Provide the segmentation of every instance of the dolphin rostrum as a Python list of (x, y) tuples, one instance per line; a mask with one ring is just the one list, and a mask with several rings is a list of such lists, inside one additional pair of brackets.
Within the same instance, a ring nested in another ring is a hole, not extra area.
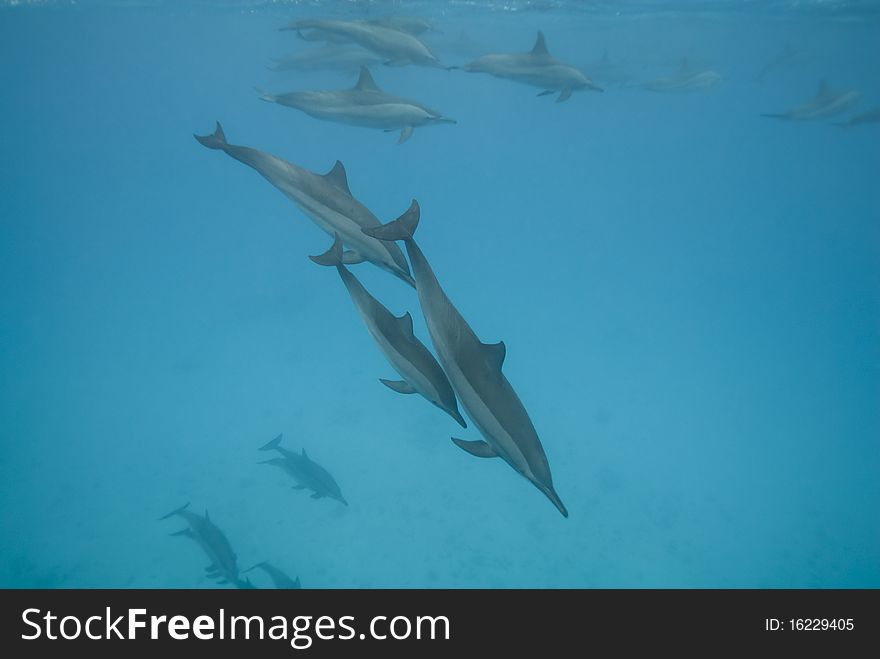
[(228, 144), (219, 121), (213, 134), (203, 136), (195, 135), (196, 140), (210, 149), (222, 150), (231, 157), (253, 168), (297, 205), (307, 216), (332, 237), (338, 234), (351, 249), (344, 254), (345, 262), (350, 264), (368, 261), (393, 274), (414, 287), (407, 262), (399, 248), (369, 237), (362, 233), (361, 229), (380, 226), (379, 220), (351, 194), (344, 167), (339, 160), (327, 174), (319, 175), (270, 154), (248, 147)]
[(880, 122), (880, 106), (879, 106), (872, 109), (855, 115), (849, 118), (847, 121), (836, 124), (837, 125), (844, 128), (848, 128), (860, 125)]
[(408, 312), (397, 318), (365, 289), (362, 284), (344, 265), (341, 239), (337, 236), (331, 248), (321, 256), (310, 256), (311, 260), (319, 265), (335, 266), (359, 313), (370, 334), (394, 369), (404, 380), (379, 380), (389, 388), (403, 394), (419, 393), (428, 401), (447, 413), (463, 427), (467, 426), (458, 409), (455, 395), (444, 372), (431, 353), (414, 334), (412, 317)]
[(687, 58), (683, 58), (678, 72), (674, 75), (657, 78), (641, 84), (642, 88), (650, 91), (661, 92), (678, 92), (701, 91), (714, 86), (722, 80), (721, 75), (715, 71), (707, 70), (691, 70)]
[(822, 80), (814, 97), (801, 104), (781, 113), (761, 114), (765, 117), (794, 121), (819, 120), (843, 113), (852, 108), (858, 101), (861, 95), (858, 90), (833, 90), (826, 81)]
[(342, 38), (359, 45), (385, 58), (385, 64), (393, 66), (412, 64), (441, 68), (446, 68), (422, 41), (412, 34), (394, 28), (367, 22), (357, 21), (303, 19), (294, 22), (281, 30), (294, 30), (300, 33), (304, 30), (315, 30), (322, 34), (327, 34)]
[(566, 101), (574, 90), (586, 89), (596, 91), (603, 91), (578, 69), (562, 62), (551, 56), (548, 51), (543, 32), (539, 31), (533, 49), (526, 53), (514, 53), (492, 54), (480, 57), (462, 67), (464, 71), (487, 73), (493, 76), (522, 82), (545, 90), (539, 96), (561, 92), (555, 102)]
[(347, 506), (347, 502), (343, 496), (339, 487), (332, 475), (324, 468), (309, 458), (304, 448), (299, 454), (288, 450), (280, 446), (282, 435), (278, 436), (260, 448), (261, 451), (277, 450), (282, 457), (263, 461), (259, 464), (270, 464), (281, 468), (297, 481), (297, 485), (292, 488), (296, 490), (308, 489), (314, 491), (310, 498), (319, 499), (326, 497), (337, 500)]
[(276, 589), (302, 589), (299, 577), (294, 580), (282, 571), (268, 562), (264, 561), (253, 566), (243, 571), (244, 574), (255, 569), (262, 569), (271, 579)]
[(203, 517), (187, 510), (189, 503), (159, 518), (164, 520), (176, 515), (182, 517), (190, 526), (170, 535), (187, 537), (195, 541), (203, 550), (211, 562), (205, 570), (208, 577), (218, 579), (221, 584), (230, 583), (240, 588), (249, 588), (249, 583), (240, 579), (237, 564), (237, 557), (224, 533), (210, 520), (207, 509)]
[(429, 263), (413, 237), (421, 214), (416, 200), (400, 218), (379, 228), (363, 229), (369, 234), (387, 241), (403, 240), (413, 268), (419, 300), (435, 349), (452, 386), (463, 406), (486, 441), (469, 441), (453, 438), (455, 445), (478, 457), (500, 457), (543, 492), (566, 518), (569, 514), (554, 488), (549, 465), (541, 443), (525, 408), (502, 371), (506, 350), (504, 342), (483, 344), (443, 291)]
[(456, 124), (455, 120), (444, 117), (438, 112), (416, 101), (386, 93), (378, 87), (368, 69), (362, 65), (358, 80), (354, 87), (341, 90), (317, 90), (299, 91), (282, 94), (271, 94), (260, 92), (261, 98), (266, 101), (297, 109), (315, 118), (364, 127), (382, 129), (387, 132), (400, 130), (401, 134), (398, 143), (406, 142), (416, 127), (440, 124)]

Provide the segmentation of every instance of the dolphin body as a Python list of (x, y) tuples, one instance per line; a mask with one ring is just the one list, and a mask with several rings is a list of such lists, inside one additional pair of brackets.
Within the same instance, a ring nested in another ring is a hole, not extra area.
[(266, 101), (297, 109), (315, 118), (353, 125), (390, 131), (401, 130), (398, 144), (407, 141), (416, 127), (435, 124), (455, 124), (455, 120), (444, 117), (438, 112), (416, 101), (386, 93), (378, 87), (368, 69), (362, 65), (358, 80), (353, 88), (333, 91), (300, 91), (277, 95), (261, 93), (261, 98)]
[(379, 228), (364, 229), (367, 233), (383, 240), (403, 240), (413, 268), (419, 300), (438, 357), (461, 403), (486, 441), (468, 441), (456, 438), (452, 440), (459, 447), (477, 457), (500, 457), (544, 493), (565, 518), (569, 514), (554, 488), (548, 462), (541, 443), (527, 412), (502, 371), (506, 350), (504, 343), (483, 344), (443, 291), (426, 258), (413, 238), (421, 214), (416, 200), (401, 217)]
[(880, 123), (880, 106), (879, 106), (872, 109), (850, 117), (847, 121), (836, 124), (841, 127), (846, 128), (872, 123)]
[(721, 74), (711, 70), (695, 71), (690, 69), (687, 58), (683, 58), (678, 72), (673, 75), (654, 79), (641, 84), (642, 88), (650, 91), (661, 92), (679, 92), (702, 91), (714, 86), (722, 80)]
[(400, 30), (373, 23), (358, 21), (304, 19), (292, 23), (281, 30), (294, 30), (302, 34), (302, 30), (316, 30), (320, 34), (327, 34), (347, 40), (375, 53), (384, 58), (386, 65), (395, 66), (410, 64), (440, 68), (446, 68), (422, 41), (411, 34)]
[(253, 566), (242, 572), (244, 573), (249, 572), (255, 569), (262, 569), (271, 579), (276, 589), (302, 589), (299, 577), (294, 580), (282, 571), (268, 562), (264, 561)]
[(195, 541), (203, 550), (211, 562), (205, 570), (208, 577), (219, 579), (218, 583), (223, 584), (230, 583), (240, 588), (250, 587), (249, 582), (240, 579), (237, 564), (237, 557), (224, 533), (210, 520), (207, 509), (204, 517), (187, 510), (188, 503), (164, 516), (159, 519), (164, 520), (176, 515), (181, 517), (188, 523), (188, 527), (170, 535), (187, 537)]
[[(417, 37), (423, 33), (433, 29), (431, 22), (423, 18), (401, 15), (388, 15), (370, 19), (350, 22), (383, 27), (406, 33)], [(338, 33), (325, 31), (317, 28), (310, 28), (306, 32), (298, 31), (299, 36), (307, 41), (326, 41), (332, 43), (344, 43), (349, 42), (349, 37)]]
[(221, 150), (231, 157), (253, 168), (297, 205), (306, 215), (331, 236), (340, 235), (351, 250), (344, 254), (345, 262), (350, 264), (368, 261), (414, 286), (407, 262), (400, 249), (366, 236), (360, 229), (380, 226), (379, 220), (351, 194), (344, 167), (339, 160), (327, 174), (319, 175), (270, 154), (248, 147), (229, 144), (218, 121), (214, 134), (202, 136), (194, 135), (197, 141), (210, 149)]
[(314, 263), (326, 266), (335, 266), (359, 313), (370, 334), (394, 369), (404, 379), (399, 381), (379, 380), (391, 389), (402, 394), (420, 393), (426, 400), (447, 413), (460, 425), (466, 429), (466, 423), (459, 412), (455, 395), (444, 372), (431, 353), (414, 334), (412, 317), (408, 312), (397, 318), (365, 289), (359, 280), (344, 265), (341, 239), (337, 236), (331, 248), (322, 255), (309, 257)]
[(347, 502), (343, 496), (339, 487), (332, 475), (320, 465), (310, 459), (304, 448), (300, 454), (288, 450), (280, 446), (282, 435), (278, 436), (260, 448), (261, 451), (277, 450), (282, 457), (263, 461), (259, 464), (270, 464), (282, 468), (298, 482), (293, 488), (294, 490), (308, 489), (314, 491), (310, 498), (319, 499), (326, 497), (337, 500), (347, 506)]
[(338, 71), (349, 73), (357, 73), (361, 67), (382, 63), (381, 59), (373, 53), (357, 46), (329, 46), (325, 47), (306, 50), (290, 54), (274, 59), (270, 69), (276, 72), (294, 71), (299, 72)]
[(486, 73), (496, 77), (509, 79), (544, 89), (539, 96), (561, 92), (555, 102), (567, 101), (573, 91), (584, 89), (596, 91), (603, 91), (579, 70), (552, 57), (548, 52), (543, 32), (539, 31), (533, 49), (526, 53), (513, 53), (491, 54), (480, 57), (461, 67), (466, 71), (471, 72)]
[(861, 95), (857, 90), (833, 90), (823, 79), (820, 83), (815, 96), (801, 104), (781, 113), (763, 114), (760, 116), (792, 121), (799, 121), (818, 120), (844, 113), (853, 107), (858, 101)]

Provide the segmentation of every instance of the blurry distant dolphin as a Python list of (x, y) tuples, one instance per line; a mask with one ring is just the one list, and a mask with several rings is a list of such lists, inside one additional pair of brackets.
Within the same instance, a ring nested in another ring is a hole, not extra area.
[(754, 81), (762, 81), (766, 75), (775, 70), (789, 64), (798, 58), (798, 53), (787, 42), (782, 50), (764, 64)]
[(345, 256), (346, 263), (357, 263), (366, 260), (391, 273), (413, 286), (414, 282), (410, 274), (409, 267), (400, 249), (364, 235), (361, 228), (381, 226), (379, 220), (350, 193), (344, 166), (338, 160), (328, 174), (319, 175), (267, 153), (248, 147), (228, 144), (221, 125), (217, 122), (214, 134), (194, 137), (207, 148), (221, 150), (231, 157), (253, 168), (301, 208), (303, 212), (332, 237), (338, 234), (353, 251), (347, 252)]
[(273, 59), (274, 63), (270, 68), (275, 72), (294, 71), (302, 72), (325, 71), (358, 72), (362, 66), (382, 63), (381, 59), (373, 53), (357, 46), (328, 46), (326, 47), (305, 50)]
[(715, 85), (721, 81), (721, 75), (714, 71), (708, 70), (701, 70), (695, 71), (690, 68), (687, 58), (683, 58), (679, 69), (676, 74), (648, 81), (639, 85), (644, 89), (657, 92), (680, 92), (705, 90)]
[(822, 119), (840, 114), (852, 108), (857, 102), (862, 94), (856, 90), (833, 90), (824, 80), (820, 82), (816, 96), (782, 113), (766, 114), (760, 116), (795, 121), (815, 120)]
[(303, 448), (301, 454), (289, 451), (280, 445), (283, 436), (279, 434), (277, 437), (260, 448), (261, 451), (276, 450), (284, 457), (269, 459), (259, 464), (269, 464), (280, 467), (296, 480), (298, 484), (292, 488), (297, 490), (308, 489), (314, 491), (310, 498), (319, 499), (326, 497), (337, 500), (347, 506), (347, 502), (343, 496), (339, 487), (332, 475), (324, 468), (310, 459)]
[(190, 526), (170, 535), (188, 537), (196, 542), (207, 555), (211, 563), (205, 570), (208, 577), (217, 578), (221, 584), (231, 583), (241, 588), (249, 587), (248, 583), (240, 579), (236, 555), (233, 551), (229, 542), (221, 530), (210, 521), (207, 510), (203, 517), (187, 510), (189, 503), (163, 516), (159, 520), (164, 520), (176, 515), (182, 517)]
[(432, 22), (426, 19), (414, 16), (402, 15), (387, 15), (368, 20), (367, 22), (371, 24), (389, 28), (417, 36), (423, 33), (434, 29)]
[(604, 50), (601, 59), (594, 64), (588, 67), (593, 78), (601, 83), (616, 84), (622, 84), (630, 82), (634, 79), (633, 74), (629, 72), (616, 61), (610, 57), (608, 50)]
[(434, 346), (445, 371), (464, 408), (486, 441), (469, 441), (453, 438), (457, 446), (478, 457), (500, 457), (543, 492), (566, 518), (568, 513), (554, 488), (548, 462), (541, 443), (526, 410), (502, 371), (506, 351), (504, 343), (483, 344), (443, 291), (426, 258), (414, 239), (420, 213), (417, 202), (413, 201), (411, 207), (399, 218), (379, 228), (364, 229), (367, 233), (383, 240), (404, 240), (413, 269), (419, 300)]
[(393, 390), (403, 394), (419, 393), (427, 400), (450, 415), (463, 427), (467, 427), (458, 410), (456, 398), (445, 374), (431, 353), (414, 334), (412, 317), (408, 312), (397, 318), (367, 291), (361, 283), (343, 264), (342, 243), (338, 235), (331, 248), (321, 256), (310, 256), (311, 260), (320, 265), (335, 266), (359, 313), (370, 334), (394, 369), (404, 379), (399, 381), (379, 380)]
[(880, 107), (875, 107), (875, 108), (853, 116), (848, 119), (847, 121), (836, 124), (837, 125), (844, 128), (848, 128), (860, 125), (880, 122)]
[(579, 70), (552, 57), (547, 49), (543, 32), (539, 31), (533, 49), (526, 53), (510, 53), (485, 55), (463, 66), (464, 71), (487, 73), (496, 77), (510, 79), (544, 89), (538, 96), (560, 92), (556, 102), (566, 101), (574, 90), (587, 89), (597, 91), (603, 91)]
[(387, 131), (401, 131), (398, 143), (407, 141), (416, 127), (440, 124), (456, 124), (455, 120), (444, 117), (434, 110), (413, 100), (389, 94), (378, 88), (367, 67), (361, 67), (359, 79), (353, 88), (338, 90), (311, 90), (277, 94), (260, 93), (263, 100), (303, 111), (314, 118), (365, 127), (383, 129)]
[(385, 64), (394, 66), (413, 64), (441, 68), (448, 68), (438, 60), (428, 47), (412, 34), (380, 25), (357, 21), (303, 19), (296, 21), (281, 30), (299, 31), (312, 29), (347, 39), (385, 58)]
[(246, 573), (258, 568), (263, 570), (271, 579), (276, 589), (302, 589), (299, 577), (294, 580), (282, 571), (265, 561), (253, 566), (242, 572)]

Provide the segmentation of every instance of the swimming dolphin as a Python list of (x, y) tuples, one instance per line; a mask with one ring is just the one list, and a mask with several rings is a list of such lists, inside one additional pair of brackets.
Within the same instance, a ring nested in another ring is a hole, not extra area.
[(860, 125), (880, 122), (880, 106), (879, 106), (872, 109), (855, 115), (849, 118), (847, 121), (835, 124), (844, 128), (848, 128)]
[(190, 526), (170, 535), (187, 537), (195, 541), (203, 550), (211, 562), (205, 570), (208, 577), (219, 579), (218, 583), (223, 584), (230, 583), (240, 588), (248, 587), (248, 582), (240, 579), (237, 564), (236, 557), (227, 538), (219, 528), (210, 519), (206, 509), (204, 517), (187, 510), (189, 503), (159, 518), (164, 520), (176, 515), (182, 517)]
[(701, 91), (714, 86), (722, 80), (721, 75), (715, 71), (707, 70), (701, 70), (695, 71), (690, 68), (687, 58), (683, 58), (678, 72), (674, 75), (662, 77), (642, 83), (640, 86), (644, 89), (657, 92), (678, 92)]
[(380, 379), (390, 389), (403, 394), (419, 393), (429, 402), (447, 413), (462, 427), (468, 427), (458, 410), (456, 398), (445, 374), (431, 353), (414, 334), (412, 317), (408, 312), (397, 318), (367, 291), (361, 283), (344, 265), (341, 239), (337, 236), (329, 251), (319, 256), (310, 256), (311, 260), (319, 265), (335, 266), (359, 313), (370, 334), (394, 369), (404, 379), (395, 381)]
[(299, 72), (338, 71), (349, 73), (357, 73), (361, 67), (381, 63), (381, 59), (373, 53), (358, 46), (348, 45), (344, 46), (330, 46), (305, 50), (273, 59), (273, 65), (268, 68), (276, 72), (295, 71)]
[(399, 218), (379, 228), (363, 229), (367, 233), (383, 240), (403, 240), (413, 268), (419, 300), (438, 357), (461, 403), (486, 441), (469, 441), (453, 438), (455, 444), (476, 457), (500, 457), (543, 492), (566, 518), (568, 513), (554, 488), (548, 462), (541, 443), (525, 408), (502, 371), (506, 350), (503, 342), (492, 344), (482, 343), (443, 291), (430, 265), (414, 238), (420, 215), (418, 203), (414, 200), (410, 208)]
[(485, 55), (465, 65), (463, 71), (485, 73), (496, 77), (510, 79), (544, 89), (539, 96), (560, 92), (555, 102), (566, 101), (574, 90), (586, 89), (596, 91), (603, 91), (579, 70), (552, 57), (548, 52), (543, 32), (539, 31), (533, 49), (526, 53), (510, 53)]
[(261, 91), (261, 99), (300, 110), (315, 118), (364, 127), (383, 129), (387, 132), (401, 130), (398, 143), (403, 143), (412, 135), (414, 128), (427, 125), (446, 124), (456, 124), (455, 120), (443, 117), (440, 113), (416, 101), (386, 93), (378, 87), (368, 69), (362, 65), (358, 80), (353, 88), (330, 91), (300, 91), (283, 94), (268, 94)]
[(420, 17), (405, 15), (386, 15), (367, 20), (371, 24), (393, 29), (410, 34), (414, 36), (418, 36), (427, 31), (436, 31), (431, 21)]
[(345, 262), (350, 264), (368, 261), (414, 286), (407, 262), (400, 249), (369, 237), (362, 233), (361, 228), (381, 225), (379, 220), (351, 194), (344, 167), (339, 160), (327, 174), (319, 175), (270, 154), (248, 147), (228, 144), (219, 121), (213, 134), (204, 136), (194, 135), (196, 141), (211, 149), (221, 150), (231, 157), (253, 168), (290, 199), (311, 219), (332, 237), (338, 234), (352, 250), (345, 253)]
[(347, 506), (347, 502), (343, 496), (339, 487), (332, 475), (324, 468), (309, 458), (304, 448), (300, 454), (288, 450), (280, 446), (282, 435), (278, 436), (260, 448), (261, 451), (277, 450), (283, 457), (263, 461), (259, 464), (270, 464), (282, 468), (297, 481), (297, 485), (293, 486), (294, 490), (308, 489), (314, 491), (310, 498), (319, 499), (326, 497), (337, 500)]
[(845, 112), (853, 107), (858, 101), (861, 95), (857, 90), (833, 90), (826, 81), (822, 80), (814, 97), (801, 104), (781, 113), (761, 114), (764, 117), (795, 121), (818, 120), (837, 115)]
[(242, 572), (246, 573), (258, 568), (263, 570), (271, 579), (276, 589), (302, 589), (299, 577), (294, 580), (282, 571), (265, 561), (253, 566)]
[(344, 38), (365, 48), (385, 58), (385, 65), (396, 66), (411, 64), (441, 68), (448, 68), (438, 60), (428, 47), (412, 34), (380, 25), (359, 21), (325, 20), (303, 19), (294, 22), (281, 30), (294, 30), (300, 32), (304, 30), (314, 30)]

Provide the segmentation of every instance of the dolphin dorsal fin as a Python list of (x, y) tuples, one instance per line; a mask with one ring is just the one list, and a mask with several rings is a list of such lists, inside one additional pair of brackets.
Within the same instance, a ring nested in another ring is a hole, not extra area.
[(205, 519), (206, 521), (210, 521), (208, 510), (206, 507), (205, 512)]
[(545, 39), (544, 35), (542, 31), (538, 31), (536, 41), (531, 51), (530, 50), (531, 54), (538, 55), (549, 55), (547, 48)]
[(480, 343), (489, 365), (499, 372), (501, 371), (506, 354), (506, 347), (503, 341), (499, 341), (498, 343), (490, 344)]
[(304, 447), (303, 447), (301, 451), (302, 457), (308, 459), (308, 456), (306, 451)]
[(362, 65), (360, 69), (359, 79), (353, 89), (360, 91), (380, 91), (367, 67)]
[(412, 315), (408, 312), (407, 312), (400, 316), (395, 318), (402, 332), (411, 340), (415, 340)]
[(822, 79), (819, 83), (817, 93), (817, 97), (823, 97), (829, 95), (831, 91), (831, 89), (826, 80)]
[(345, 169), (341, 161), (337, 160), (334, 166), (328, 173), (324, 175), (324, 178), (341, 190), (351, 196), (351, 192), (348, 183)]

